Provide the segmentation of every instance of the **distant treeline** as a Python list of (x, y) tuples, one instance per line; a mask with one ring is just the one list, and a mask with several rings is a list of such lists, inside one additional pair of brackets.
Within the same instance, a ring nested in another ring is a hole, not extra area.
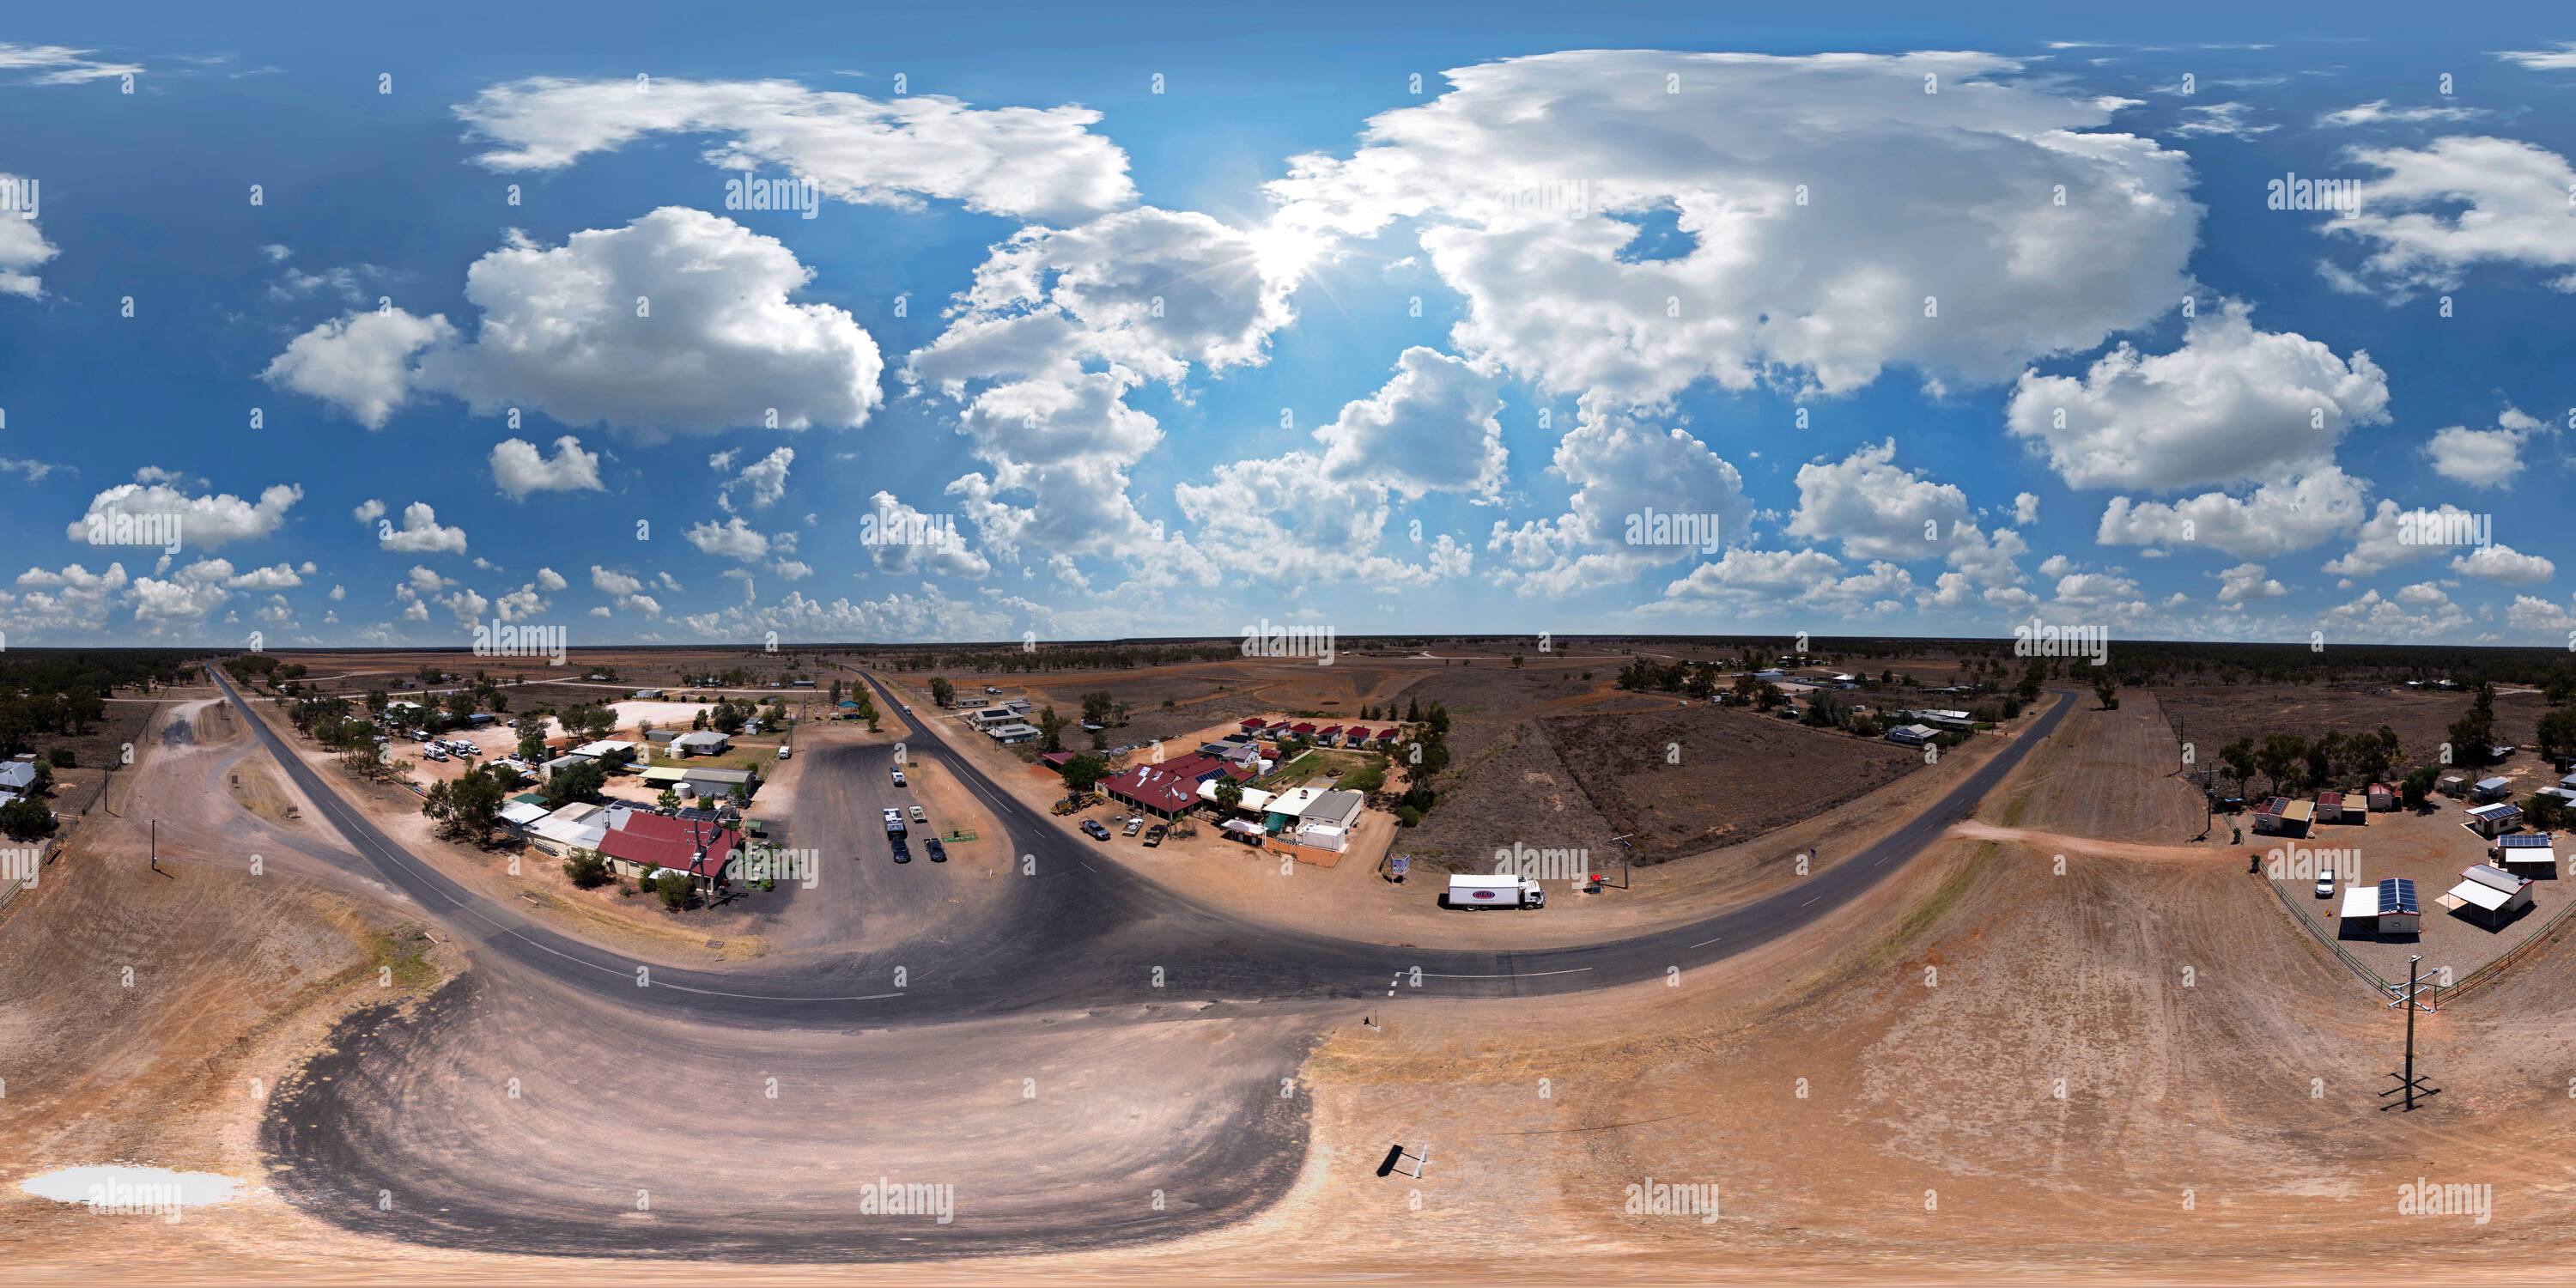
[(105, 699), (120, 688), (160, 687), (195, 677), (207, 652), (174, 650), (43, 650), (0, 653), (0, 755), (13, 755), (31, 750), (38, 735), (80, 736), (105, 715)]

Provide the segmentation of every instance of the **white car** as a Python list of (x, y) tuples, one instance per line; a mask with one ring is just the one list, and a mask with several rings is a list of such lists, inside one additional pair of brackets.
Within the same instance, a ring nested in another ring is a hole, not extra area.
[(423, 751), (423, 758), (428, 761), (443, 762), (447, 761), (450, 757), (444, 749), (436, 746), (432, 746)]
[(923, 806), (916, 804), (909, 807), (909, 815), (912, 822), (917, 823), (926, 823), (927, 819), (925, 810)]
[(905, 775), (899, 767), (892, 771), (892, 783), (897, 786), (905, 786), (907, 782)]
[(2332, 870), (2320, 872), (2314, 886), (2315, 897), (2322, 899), (2330, 898), (2334, 895), (2336, 878)]

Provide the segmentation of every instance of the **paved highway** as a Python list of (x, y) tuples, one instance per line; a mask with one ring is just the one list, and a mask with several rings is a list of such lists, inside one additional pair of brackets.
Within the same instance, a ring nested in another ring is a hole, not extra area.
[[(1860, 896), (1960, 820), (2061, 721), (2072, 702), (2061, 699), (2015, 741), (1891, 835), (1793, 887), (1703, 920), (1609, 943), (1515, 952), (1396, 948), (1254, 925), (1172, 893), (1106, 859), (990, 782), (931, 722), (915, 719), (915, 742), (936, 746), (1034, 864), (1034, 875), (1017, 878), (973, 942), (909, 942), (881, 951), (721, 970), (681, 968), (636, 960), (571, 938), (465, 888), (385, 836), (258, 718), (249, 724), (290, 777), (379, 877), (478, 947), (563, 985), (702, 1019), (751, 1026), (829, 1027), (909, 1025), (1025, 1013), (1032, 1010), (1175, 1001), (1247, 1002), (1384, 996), (1389, 979), (1420, 969), (1424, 983), (1403, 996), (1508, 996), (1594, 990), (1708, 964), (1796, 932)], [(836, 748), (809, 771), (885, 776), (890, 748)], [(873, 832), (859, 837), (822, 836), (828, 857), (858, 846), (876, 863), (882, 838)], [(241, 699), (219, 668), (209, 668), (228, 697)], [(871, 680), (889, 710), (901, 709), (889, 692)]]

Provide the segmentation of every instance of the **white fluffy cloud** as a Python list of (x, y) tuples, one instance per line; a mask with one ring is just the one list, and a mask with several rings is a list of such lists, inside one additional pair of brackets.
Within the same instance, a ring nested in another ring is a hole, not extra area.
[[(1526, 596), (1571, 594), (1666, 563), (1737, 543), (1749, 531), (1752, 510), (1737, 469), (1683, 429), (1659, 430), (1622, 412), (1603, 411), (1587, 403), (1579, 409), (1577, 427), (1562, 438), (1550, 470), (1575, 485), (1567, 512), (1548, 520), (1495, 523), (1486, 548), (1500, 552), (1505, 566), (1496, 579)], [(1683, 521), (1679, 528), (1650, 522), (1655, 516)], [(1640, 541), (1630, 543), (1632, 521)]]
[(2248, 562), (2229, 568), (2218, 574), (2222, 583), (2216, 599), (2221, 605), (2236, 606), (2265, 599), (2281, 597), (2287, 594), (2287, 588), (2278, 580), (2267, 576), (2263, 564)]
[(753, 529), (739, 516), (731, 516), (723, 523), (702, 522), (687, 529), (684, 535), (689, 542), (702, 552), (745, 562), (755, 561), (766, 556), (771, 551), (772, 539)]
[(2485, 109), (2454, 105), (2392, 106), (2388, 100), (2380, 99), (2321, 114), (2315, 119), (2318, 127), (2343, 128), (2381, 124), (2413, 124), (2437, 121), (2463, 121), (2486, 115)]
[(1091, 129), (1101, 114), (1081, 107), (979, 109), (940, 95), (878, 100), (850, 92), (810, 90), (791, 81), (589, 80), (539, 78), (491, 86), (455, 110), (475, 135), (496, 144), (476, 162), (502, 172), (566, 167), (586, 153), (613, 150), (650, 134), (713, 134), (725, 139), (704, 155), (709, 164), (734, 172), (775, 164), (841, 201), (906, 207), (924, 198), (959, 201), (975, 210), (1061, 222), (1124, 207), (1136, 198), (1123, 151)]
[(1016, 561), (1023, 542), (1053, 553), (1120, 557), (1140, 576), (1163, 581), (1206, 581), (1214, 567), (1187, 542), (1145, 519), (1128, 493), (1129, 471), (1162, 437), (1154, 418), (1125, 404), (1126, 393), (1149, 379), (1178, 387), (1192, 373), (1261, 363), (1270, 334), (1294, 319), (1286, 301), (1297, 265), (1281, 261), (1260, 237), (1203, 215), (1142, 208), (1107, 216), (1072, 230), (1028, 229), (995, 247), (953, 309), (945, 332), (907, 360), (906, 378), (963, 404), (958, 427), (988, 470), (963, 475), (949, 485), (987, 550)]
[(523, 439), (511, 438), (495, 445), (490, 454), (490, 467), (497, 487), (515, 500), (536, 491), (604, 490), (597, 453), (584, 451), (575, 435), (563, 435), (556, 440), (556, 454), (551, 460), (545, 457), (541, 448)]
[(2446, 551), (2443, 544), (2408, 538), (2449, 529), (2467, 530), (2474, 527), (2474, 516), (2448, 503), (2436, 509), (2410, 511), (2401, 509), (2393, 500), (2379, 500), (2375, 510), (2356, 530), (2354, 548), (2345, 555), (2324, 565), (2324, 572), (2343, 577), (2362, 577)]
[(136, 518), (175, 516), (179, 522), (179, 541), (186, 548), (210, 549), (236, 541), (266, 537), (276, 532), (303, 493), (299, 485), (281, 484), (264, 489), (255, 503), (230, 494), (190, 495), (171, 472), (148, 467), (138, 472), (136, 481), (107, 489), (93, 496), (82, 517), (65, 526), (66, 537), (77, 542), (89, 542), (93, 528), (112, 534), (118, 515)]
[(2509, 406), (2500, 414), (2497, 429), (2479, 429), (2455, 426), (2439, 429), (2423, 449), (2437, 474), (2479, 489), (2507, 486), (2522, 472), (2521, 450), (2531, 436), (2545, 427), (2542, 421)]
[(2452, 570), (2461, 574), (2516, 585), (2530, 585), (2546, 581), (2556, 574), (2554, 562), (2544, 556), (2521, 553), (2506, 545), (2495, 544), (2473, 548), (2464, 555), (2454, 557), (2450, 565)]
[(2193, 320), (2180, 347), (2168, 354), (2145, 356), (2124, 343), (2097, 360), (2081, 377), (2022, 375), (2007, 410), (2008, 431), (2043, 448), (2052, 467), (2069, 486), (2166, 489), (2276, 478), (2286, 469), (2324, 462), (2349, 428), (2387, 420), (2388, 387), (2385, 375), (2362, 351), (2342, 360), (2326, 345), (2296, 334), (2257, 330), (2244, 304), (2230, 302)]
[(323, 323), (296, 337), (262, 374), (269, 384), (328, 402), (370, 429), (380, 428), (409, 401), (413, 391), (412, 362), (417, 354), (452, 340), (456, 331), (443, 315), (417, 316), (398, 309), (356, 312)]
[(381, 549), (409, 553), (425, 553), (438, 552), (463, 554), (467, 547), (467, 534), (459, 527), (443, 526), (437, 523), (434, 508), (424, 502), (414, 502), (405, 507), (402, 526), (380, 525), (379, 544)]
[[(895, 573), (932, 572), (980, 579), (990, 571), (988, 560), (968, 547), (953, 521), (944, 516), (930, 516), (900, 501), (892, 492), (880, 490), (871, 497), (869, 514), (865, 515), (861, 542), (876, 570)], [(788, 580), (797, 580), (812, 570), (800, 562), (783, 562), (773, 568)]]
[[(789, 469), (795, 458), (794, 448), (781, 446), (747, 467), (719, 488), (717, 497), (720, 507), (730, 512), (734, 509), (734, 494), (739, 491), (748, 491), (748, 505), (755, 509), (765, 508), (783, 497)], [(717, 457), (727, 464), (716, 468), (728, 468), (733, 453), (729, 451)]]
[(1314, 437), (1324, 444), (1323, 468), (1336, 479), (1373, 479), (1412, 499), (1439, 490), (1490, 496), (1504, 481), (1506, 454), (1497, 415), (1503, 404), (1493, 377), (1470, 364), (1417, 345), (1399, 355), (1397, 374), (1372, 396), (1345, 404), (1336, 419), (1316, 431)]
[(2364, 522), (2363, 483), (2330, 464), (2296, 476), (2260, 486), (2242, 498), (2211, 492), (2170, 502), (2147, 502), (2119, 496), (2108, 503), (2097, 530), (2097, 540), (2104, 545), (2137, 545), (2169, 550), (2204, 545), (2242, 559), (2262, 559), (2313, 547)]
[(23, 193), (26, 180), (0, 172), (0, 193), (9, 193), (15, 209), (0, 209), (0, 294), (37, 298), (44, 294), (36, 270), (60, 253), (43, 236), (36, 221), (41, 209), (41, 188), (37, 189), (37, 199), (31, 203)]
[(2484, 136), (2450, 136), (2422, 148), (2352, 149), (2350, 159), (2383, 172), (2379, 177), (2360, 181), (2357, 207), (2330, 219), (2325, 230), (2362, 242), (2369, 250), (2356, 272), (2329, 265), (2329, 279), (2345, 285), (2386, 288), (2400, 297), (2417, 289), (2456, 290), (2469, 266), (2483, 262), (2523, 265), (2559, 275), (2548, 284), (2561, 291), (2576, 291), (2576, 220), (2567, 195), (2576, 189), (2576, 171), (2564, 157), (2527, 142)]
[[(1302, 155), (1271, 188), (1282, 227), (1323, 236), (1366, 237), (1411, 222), (1433, 269), (1468, 302), (1452, 340), (1466, 356), (1492, 356), (1551, 391), (1655, 404), (1703, 376), (1740, 390), (1768, 376), (1839, 392), (1868, 384), (1886, 365), (1909, 364), (1943, 380), (2004, 381), (2038, 355), (2082, 350), (2155, 317), (2182, 295), (2200, 209), (2188, 199), (2188, 159), (2140, 136), (2103, 130), (2118, 104), (2054, 91), (2011, 59), (1967, 53), (1767, 55), (1588, 50), (1509, 59), (1449, 71), (1450, 92), (1373, 118), (1351, 156)], [(1684, 252), (1654, 257), (1640, 225), (1666, 221)]]
[(52, 45), (26, 45), (0, 41), (0, 73), (24, 76), (27, 83), (39, 85), (69, 85), (142, 74), (146, 69), (140, 64), (110, 62), (93, 58), (94, 50)]
[(862, 424), (881, 401), (881, 356), (873, 338), (839, 307), (790, 302), (812, 275), (783, 244), (726, 219), (678, 207), (663, 207), (620, 228), (576, 232), (560, 247), (542, 247), (518, 233), (469, 269), (465, 294), (482, 312), (476, 332), (465, 340), (440, 315), (421, 319), (399, 309), (348, 315), (300, 335), (267, 371), (271, 382), (329, 401), (370, 427), (380, 426), (415, 391), (447, 392), (482, 413), (526, 405), (572, 425), (602, 425), (652, 434), (719, 431), (749, 426), (850, 428)]

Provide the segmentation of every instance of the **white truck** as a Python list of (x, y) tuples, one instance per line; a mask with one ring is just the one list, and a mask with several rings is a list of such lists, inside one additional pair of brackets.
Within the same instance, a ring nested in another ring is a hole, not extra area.
[(1545, 896), (1537, 881), (1517, 876), (1482, 876), (1452, 875), (1444, 898), (1446, 906), (1452, 908), (1540, 908), (1544, 906)]

